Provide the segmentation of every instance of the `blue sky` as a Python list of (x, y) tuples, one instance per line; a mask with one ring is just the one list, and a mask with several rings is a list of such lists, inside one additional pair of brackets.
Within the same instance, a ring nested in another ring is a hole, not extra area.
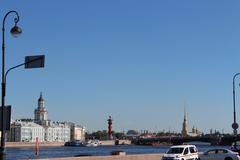
[[(50, 120), (72, 121), (84, 125), (90, 131), (107, 129), (107, 119), (110, 114), (114, 118), (113, 129), (117, 131), (125, 131), (129, 129), (158, 131), (169, 130), (180, 132), (183, 119), (184, 103), (186, 107), (189, 129), (194, 125), (201, 131), (208, 132), (211, 128), (226, 132), (232, 133), (231, 125), (233, 120), (232, 83), (232, 76), (240, 70), (240, 1), (236, 0), (229, 1), (225, 0), (203, 0), (199, 1), (187, 0), (93, 0), (49, 1), (45, 0), (33, 1), (22, 1), (4, 0), (1, 4), (0, 18), (4, 16), (9, 10), (17, 10), (20, 15), (20, 25), (24, 33), (17, 39), (13, 39), (8, 32), (13, 24), (13, 15), (8, 17), (6, 24), (6, 62), (8, 67), (21, 63), (26, 55), (46, 54), (46, 67), (42, 69), (27, 70), (19, 69), (12, 71), (9, 75), (7, 81), (7, 94), (6, 103), (12, 105), (12, 114), (13, 118), (33, 117), (33, 112), (36, 107), (40, 92), (43, 93)], [(240, 88), (236, 86), (236, 99), (237, 121), (240, 114)], [(238, 76), (236, 84), (240, 83), (240, 79)]]

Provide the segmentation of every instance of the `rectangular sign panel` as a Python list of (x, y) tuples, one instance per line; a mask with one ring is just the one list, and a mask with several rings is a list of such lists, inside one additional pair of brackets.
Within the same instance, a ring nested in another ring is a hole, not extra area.
[[(4, 119), (3, 124), (3, 128), (5, 131), (9, 131), (10, 130), (11, 116), (11, 106), (6, 106), (4, 107), (0, 107), (0, 130), (2, 130), (2, 112), (3, 114), (3, 121)], [(2, 111), (3, 108), (3, 113)]]
[(45, 59), (45, 55), (36, 55), (34, 56), (26, 56), (25, 59), (25, 68), (30, 68), (28, 69), (33, 68), (43, 68), (44, 66)]

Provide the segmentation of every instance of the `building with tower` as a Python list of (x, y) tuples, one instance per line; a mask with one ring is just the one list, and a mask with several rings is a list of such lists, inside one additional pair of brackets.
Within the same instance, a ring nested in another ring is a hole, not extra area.
[(17, 142), (35, 142), (37, 138), (38, 138), (40, 142), (65, 142), (70, 140), (84, 140), (85, 138), (85, 127), (75, 124), (71, 122), (61, 122), (57, 121), (57, 122), (49, 120), (48, 117), (48, 112), (45, 105), (45, 102), (41, 93), (37, 103), (38, 105), (36, 109), (34, 111), (34, 119), (29, 119), (29, 118), (18, 120), (11, 122), (11, 126), (10, 131), (7, 136), (8, 140), (8, 141)]
[(38, 106), (34, 111), (34, 122), (40, 125), (47, 126), (49, 125), (48, 117), (48, 113), (45, 106), (45, 102), (42, 96), (42, 93), (41, 93), (39, 98), (38, 101)]
[(34, 111), (34, 122), (44, 127), (45, 131), (45, 133), (44, 140), (50, 142), (62, 142), (69, 141), (70, 139), (70, 127), (67, 123), (63, 122), (53, 122), (49, 120), (48, 119), (48, 112), (45, 106), (45, 102), (43, 98), (42, 93), (40, 93), (40, 96), (38, 100), (38, 106)]
[(188, 136), (193, 137), (200, 136), (203, 134), (194, 126), (193, 125), (192, 131), (188, 132), (188, 124), (187, 119), (186, 110), (184, 107), (184, 118), (182, 126), (182, 130), (181, 133), (182, 137), (186, 137)]
[(192, 132), (189, 133), (189, 136), (194, 137), (203, 135), (201, 134), (203, 133), (199, 131), (198, 128), (197, 128), (194, 126), (193, 125)]

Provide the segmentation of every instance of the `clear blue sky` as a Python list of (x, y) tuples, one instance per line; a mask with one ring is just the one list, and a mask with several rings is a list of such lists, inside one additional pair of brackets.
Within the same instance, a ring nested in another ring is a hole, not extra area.
[[(7, 86), (7, 94), (6, 103), (12, 105), (12, 114), (13, 118), (33, 117), (33, 112), (36, 107), (40, 92), (42, 92), (49, 112), (49, 119), (57, 121), (72, 121), (84, 125), (90, 131), (107, 129), (107, 119), (110, 114), (114, 118), (113, 128), (116, 132), (130, 129), (145, 130), (172, 130), (180, 132), (182, 126), (184, 107), (185, 102), (186, 106), (189, 130), (193, 125), (202, 131), (208, 132), (211, 128), (226, 132), (232, 133), (231, 125), (233, 120), (232, 83), (232, 78), (235, 73), (240, 72), (240, 0), (203, 0), (199, 1), (191, 0), (79, 0), (41, 0), (27, 1), (3, 0), (0, 6), (2, 19), (9, 10), (17, 10), (20, 15), (20, 25), (24, 33), (18, 39), (14, 39), (7, 33), (13, 24), (13, 15), (8, 17), (6, 24), (6, 62), (8, 67), (21, 63), (26, 55), (41, 54), (46, 54), (46, 67), (42, 69), (27, 70), (17, 69), (8, 75)], [(240, 87), (236, 86), (236, 101), (237, 119), (240, 120)], [(240, 77), (235, 81), (240, 82)]]

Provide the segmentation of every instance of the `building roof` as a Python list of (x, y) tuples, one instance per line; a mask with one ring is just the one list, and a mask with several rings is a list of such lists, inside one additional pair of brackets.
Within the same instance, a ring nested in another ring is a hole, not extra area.
[(12, 124), (12, 125), (26, 127), (39, 127), (44, 128), (42, 126), (35, 123), (34, 122), (26, 121), (17, 120), (17, 121)]

